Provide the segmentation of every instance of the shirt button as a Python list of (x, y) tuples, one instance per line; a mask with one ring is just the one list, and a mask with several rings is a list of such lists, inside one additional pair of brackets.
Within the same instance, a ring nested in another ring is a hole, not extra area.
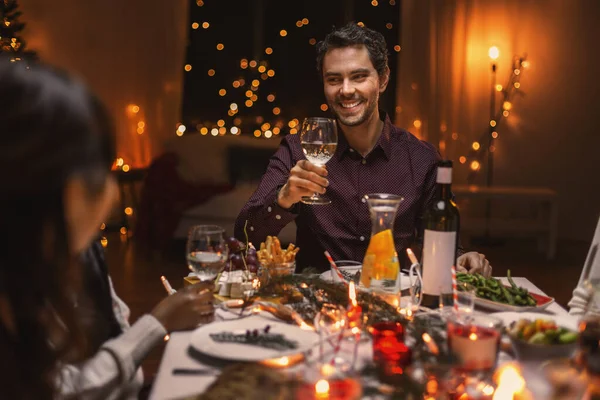
[(249, 231), (254, 231), (254, 227), (252, 226), (251, 225), (249, 229), (251, 230)]
[(279, 219), (280, 221), (281, 217), (280, 215), (276, 215), (275, 217), (278, 221)]
[(365, 239), (365, 237), (364, 236), (360, 236), (359, 240), (360, 238), (360, 241), (364, 241)]
[(268, 212), (271, 212), (272, 211), (272, 207), (270, 205), (267, 209)]
[(367, 159), (362, 159), (361, 163), (364, 165), (365, 165), (367, 161), (365, 160)]
[(363, 196), (363, 198), (361, 198), (361, 202), (364, 203), (366, 202), (366, 200)]

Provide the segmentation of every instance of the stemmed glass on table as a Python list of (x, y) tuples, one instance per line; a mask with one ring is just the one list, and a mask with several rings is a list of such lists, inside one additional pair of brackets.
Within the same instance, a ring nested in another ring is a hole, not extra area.
[[(322, 167), (332, 158), (336, 150), (338, 141), (337, 126), (334, 119), (319, 117), (308, 117), (303, 120), (300, 133), (301, 144), (304, 154), (308, 161), (315, 165)], [(306, 204), (315, 205), (331, 204), (331, 200), (316, 193), (311, 196), (304, 196), (301, 201)]]
[(197, 276), (200, 281), (213, 281), (224, 268), (228, 257), (228, 247), (226, 244), (225, 231), (222, 227), (215, 225), (198, 225), (191, 228), (189, 232), (186, 251), (187, 261), (189, 269)]
[(337, 357), (337, 353), (339, 352), (345, 330), (347, 327), (347, 313), (345, 308), (339, 305), (327, 303), (324, 304), (316, 315), (314, 321), (314, 326), (319, 335), (319, 361), (322, 365), (325, 361), (324, 356), (324, 345), (327, 341), (333, 348), (333, 364), (340, 363), (341, 359)]
[(215, 225), (198, 225), (192, 227), (189, 232), (186, 247), (186, 256), (188, 267), (196, 276), (201, 281), (213, 281), (223, 270), (227, 261), (229, 252), (225, 237), (225, 231), (222, 227)]

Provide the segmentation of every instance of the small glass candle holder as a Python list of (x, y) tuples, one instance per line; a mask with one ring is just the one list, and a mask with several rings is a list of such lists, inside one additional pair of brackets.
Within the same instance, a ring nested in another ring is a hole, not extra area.
[(477, 312), (465, 314), (460, 313), (456, 314), (452, 313), (447, 315), (447, 326), (448, 348), (449, 352), (457, 358), (457, 370), (469, 373), (472, 372), (491, 372), (495, 367), (497, 362), (503, 326), (502, 320), (494, 316)]
[(405, 369), (410, 365), (412, 358), (412, 353), (409, 347), (405, 344), (404, 337), (405, 333), (404, 328), (400, 322), (386, 321), (375, 323), (368, 328), (372, 336), (373, 356), (374, 363), (379, 369), (383, 379), (386, 377), (391, 377), (403, 374)]

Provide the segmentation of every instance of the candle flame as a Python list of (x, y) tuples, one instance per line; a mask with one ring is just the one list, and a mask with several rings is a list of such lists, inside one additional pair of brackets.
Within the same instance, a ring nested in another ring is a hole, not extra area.
[(329, 393), (329, 384), (327, 380), (324, 379), (320, 379), (315, 385), (315, 389), (316, 393), (321, 395)]
[(439, 352), (438, 346), (436, 344), (431, 337), (427, 332), (426, 332), (422, 334), (422, 338), (429, 350), (432, 354), (438, 354)]
[(503, 366), (498, 372), (498, 379), (497, 377), (498, 386), (494, 394), (493, 399), (494, 400), (513, 399), (513, 395), (522, 393), (525, 387), (525, 381), (520, 373), (519, 369), (516, 366), (508, 364)]
[(350, 281), (349, 286), (349, 299), (351, 300), (352, 306), (356, 306), (357, 305), (356, 296), (355, 285), (353, 281)]
[(251, 311), (253, 312), (251, 313), (257, 314), (261, 312), (261, 308), (260, 306), (256, 306), (254, 307), (253, 307)]
[(289, 363), (289, 358), (285, 356), (275, 360), (275, 363), (281, 366), (287, 366)]
[(473, 341), (477, 340), (478, 338), (477, 334), (473, 332), (474, 333), (470, 333), (469, 335), (469, 339)]
[(412, 264), (418, 264), (418, 261), (413, 252), (410, 248), (407, 248), (406, 251), (409, 258)]

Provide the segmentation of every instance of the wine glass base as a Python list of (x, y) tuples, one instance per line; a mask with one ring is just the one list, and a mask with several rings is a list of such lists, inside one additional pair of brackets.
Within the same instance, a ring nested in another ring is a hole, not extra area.
[(326, 205), (331, 203), (331, 200), (327, 199), (328, 198), (316, 197), (302, 197), (301, 202), (308, 205)]

